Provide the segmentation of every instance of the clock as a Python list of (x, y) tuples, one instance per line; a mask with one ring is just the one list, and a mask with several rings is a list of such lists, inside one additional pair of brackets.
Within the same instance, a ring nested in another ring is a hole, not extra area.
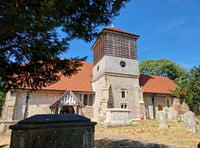
[(120, 65), (121, 67), (125, 67), (126, 65), (125, 61), (120, 61)]

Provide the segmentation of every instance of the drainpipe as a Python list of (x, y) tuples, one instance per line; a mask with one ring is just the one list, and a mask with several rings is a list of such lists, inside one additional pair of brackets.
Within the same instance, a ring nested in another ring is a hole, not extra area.
[(28, 105), (29, 100), (29, 96), (30, 92), (28, 90), (27, 93), (25, 103), (25, 108), (24, 115), (24, 119), (28, 117), (28, 109), (29, 105), (28, 107), (29, 103)]
[(153, 93), (152, 100), (153, 112), (153, 119), (155, 119), (155, 102), (154, 95)]

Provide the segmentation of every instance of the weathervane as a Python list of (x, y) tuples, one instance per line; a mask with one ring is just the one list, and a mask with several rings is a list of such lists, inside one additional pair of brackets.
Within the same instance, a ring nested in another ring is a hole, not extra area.
[(111, 24), (111, 27), (115, 28), (113, 27), (115, 27), (113, 21)]

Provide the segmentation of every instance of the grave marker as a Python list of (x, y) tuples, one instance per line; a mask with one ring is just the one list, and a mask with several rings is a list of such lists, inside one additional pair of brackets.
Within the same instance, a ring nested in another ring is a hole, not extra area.
[(178, 111), (172, 109), (171, 112), (171, 120), (175, 122), (178, 122)]
[(167, 114), (163, 111), (158, 111), (157, 115), (157, 119), (159, 123), (159, 127), (164, 127), (168, 128), (167, 118)]
[(195, 117), (194, 113), (191, 111), (189, 111), (181, 115), (182, 120), (184, 121), (186, 130), (193, 131), (191, 132), (196, 132), (197, 130), (196, 131)]

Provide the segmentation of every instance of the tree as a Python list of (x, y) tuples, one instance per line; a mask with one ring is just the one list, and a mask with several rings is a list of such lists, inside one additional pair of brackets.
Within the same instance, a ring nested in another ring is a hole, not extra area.
[(182, 95), (186, 102), (187, 103), (191, 105), (197, 104), (195, 105), (200, 105), (200, 66), (196, 67), (193, 67), (186, 81), (180, 86), (176, 92), (180, 97)]
[(6, 93), (5, 91), (0, 91), (0, 115), (1, 117), (2, 107), (3, 106), (5, 101)]
[[(75, 38), (82, 39), (86, 41), (91, 41), (97, 34), (97, 27), (103, 25), (108, 25), (113, 19), (113, 18), (119, 14), (119, 10), (123, 7), (128, 0), (47, 0), (6, 0), (0, 2), (0, 60), (1, 58), (0, 67), (0, 88), (28, 88), (37, 89), (55, 82), (59, 80), (61, 75), (70, 76), (75, 73), (80, 69), (81, 64), (80, 60), (85, 60), (85, 57), (81, 58), (75, 58), (71, 60), (61, 60), (58, 58), (61, 53), (66, 52), (69, 48), (69, 41)], [(66, 35), (64, 38), (59, 38), (58, 28)]]
[(187, 77), (188, 73), (184, 68), (171, 61), (167, 59), (161, 59), (157, 60), (148, 60), (142, 61), (139, 65), (140, 73), (146, 75), (151, 75), (164, 76), (168, 77), (179, 85), (183, 83)]

